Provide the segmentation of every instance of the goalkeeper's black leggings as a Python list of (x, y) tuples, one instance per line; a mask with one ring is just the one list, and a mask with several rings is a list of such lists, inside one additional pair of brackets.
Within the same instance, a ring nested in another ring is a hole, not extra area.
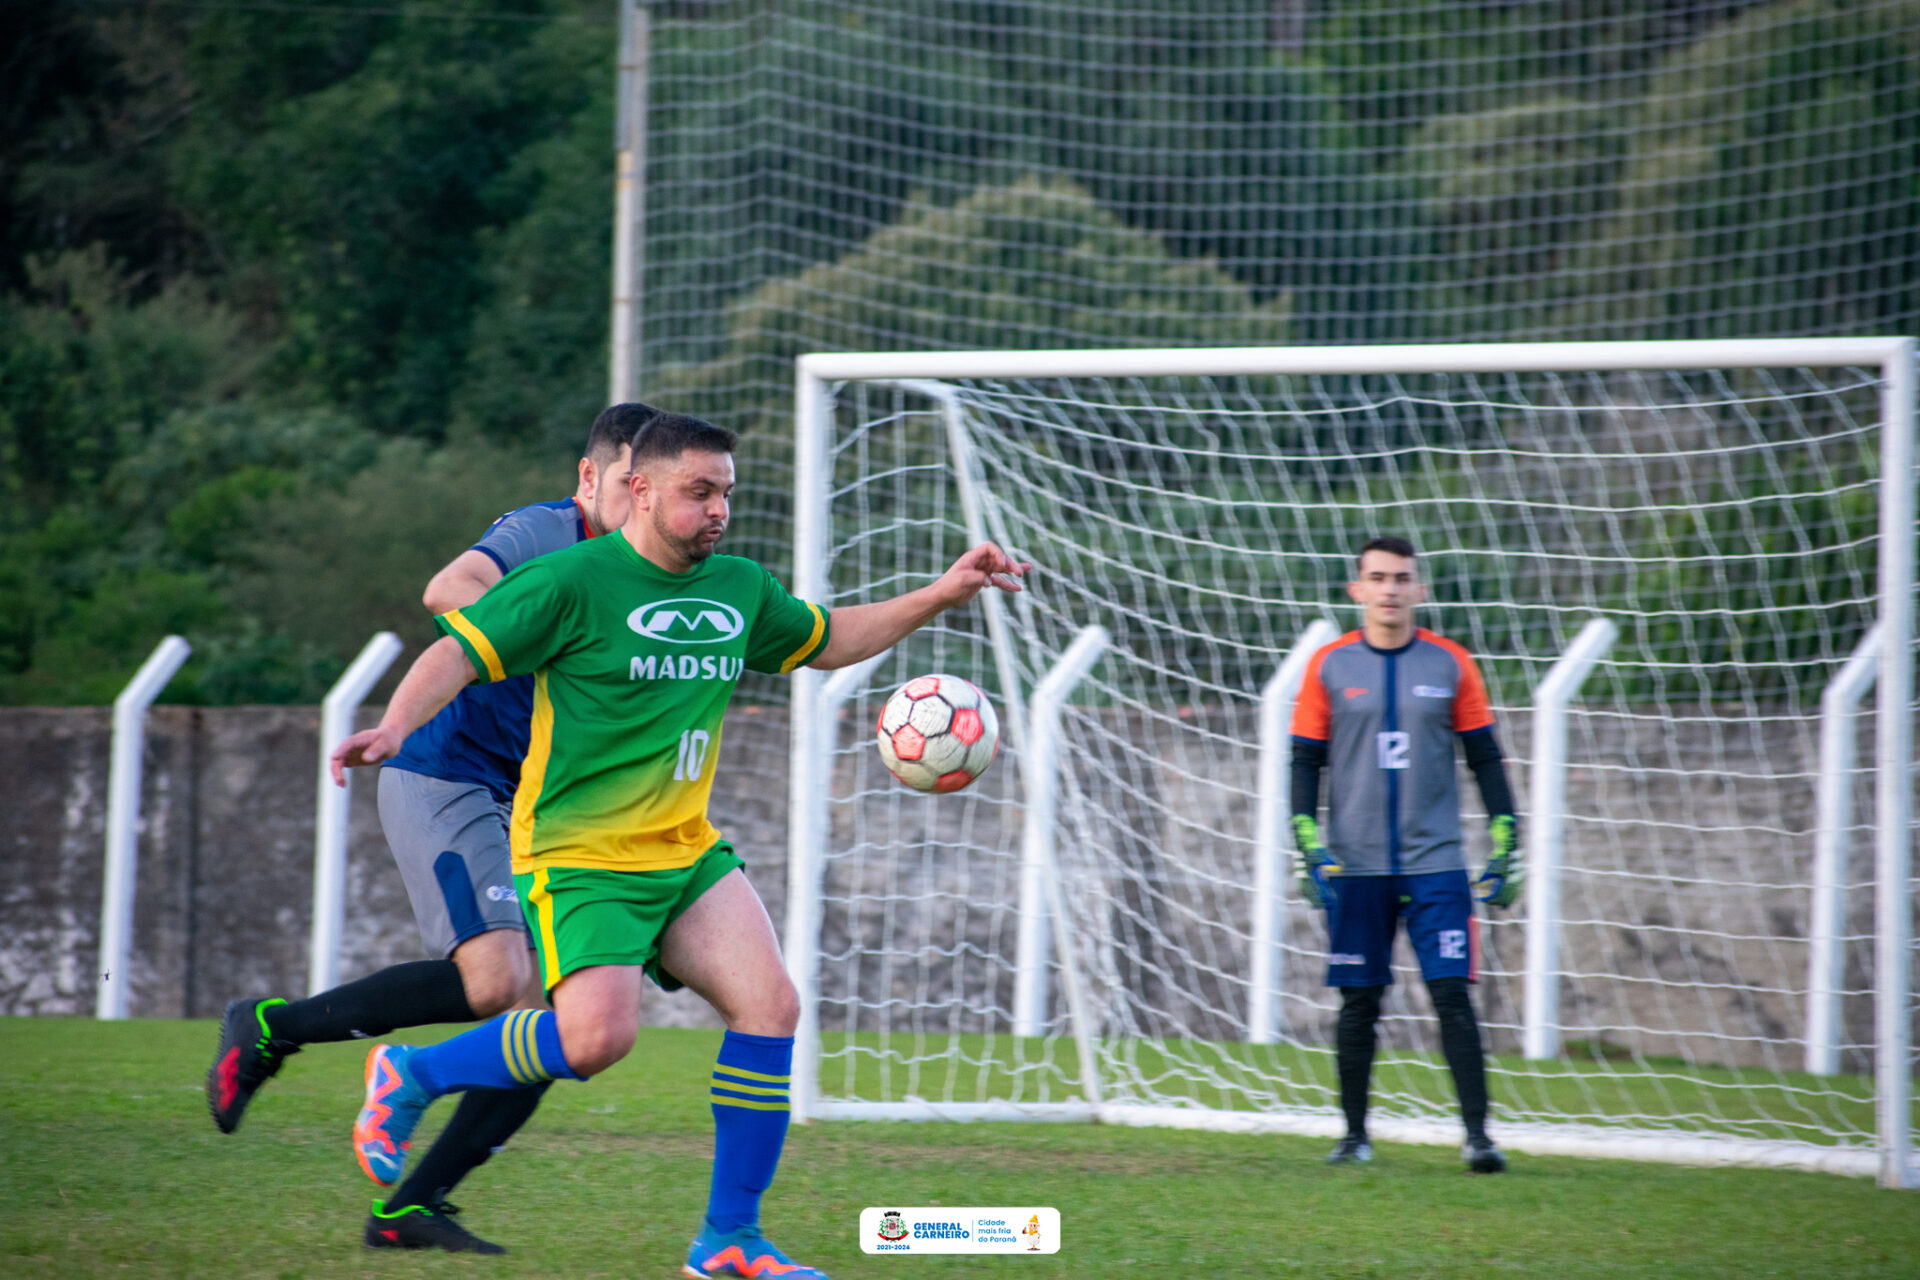
[(1337, 1022), (1336, 1047), (1341, 1103), (1349, 1136), (1365, 1137), (1371, 1069), (1376, 1049), (1376, 1025), (1380, 1012), (1384, 986), (1342, 987), (1342, 1003)]
[[(1450, 977), (1428, 981), (1428, 990), (1440, 1024), (1442, 1050), (1454, 1081), (1468, 1138), (1484, 1138), (1488, 1104), (1483, 1051), (1477, 1021), (1464, 978)], [(1377, 1043), (1376, 1027), (1385, 986), (1342, 988), (1342, 1004), (1337, 1022), (1336, 1049), (1342, 1107), (1349, 1135), (1365, 1136), (1371, 1070)]]

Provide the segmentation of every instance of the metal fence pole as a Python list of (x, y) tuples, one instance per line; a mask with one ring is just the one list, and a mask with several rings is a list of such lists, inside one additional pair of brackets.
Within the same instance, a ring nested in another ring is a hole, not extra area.
[(404, 647), (396, 634), (384, 631), (375, 634), (323, 699), (319, 737), (315, 848), (308, 987), (311, 996), (338, 984), (338, 952), (343, 929), (348, 833), (352, 778), (350, 769), (344, 786), (333, 785), (328, 762), (333, 749), (352, 732), (355, 712)]
[(145, 719), (147, 709), (192, 652), (186, 639), (176, 635), (164, 638), (114, 701), (99, 959), (96, 1018), (125, 1019), (131, 978), (128, 972), (137, 868)]

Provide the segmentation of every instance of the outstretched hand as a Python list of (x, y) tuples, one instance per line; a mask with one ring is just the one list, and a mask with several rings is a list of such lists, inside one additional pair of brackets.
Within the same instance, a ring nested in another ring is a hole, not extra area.
[(963, 554), (941, 578), (940, 584), (952, 607), (967, 603), (988, 585), (1010, 593), (1024, 590), (1019, 580), (1032, 567), (1031, 562), (1015, 562), (994, 543), (981, 543)]
[(404, 741), (405, 735), (389, 729), (376, 727), (356, 732), (345, 739), (332, 752), (329, 759), (330, 773), (336, 785), (345, 786), (345, 768), (379, 763), (396, 755)]

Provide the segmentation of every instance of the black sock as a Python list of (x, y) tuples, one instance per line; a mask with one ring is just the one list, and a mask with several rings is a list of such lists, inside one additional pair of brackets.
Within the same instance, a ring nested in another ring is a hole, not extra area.
[(552, 1081), (545, 1081), (531, 1087), (511, 1089), (475, 1089), (466, 1091), (449, 1123), (388, 1202), (387, 1209), (439, 1203), (470, 1171), (487, 1161), (532, 1115)]
[(1341, 1103), (1349, 1136), (1365, 1137), (1371, 1069), (1376, 1049), (1375, 1027), (1380, 1013), (1383, 986), (1342, 988), (1342, 1004), (1337, 1022), (1336, 1047)]
[(400, 963), (308, 998), (269, 1008), (264, 1015), (273, 1036), (303, 1044), (382, 1036), (397, 1028), (475, 1021), (477, 1016), (468, 1004), (458, 966), (451, 960)]
[(1455, 977), (1432, 980), (1427, 985), (1440, 1025), (1442, 1050), (1454, 1081), (1461, 1108), (1464, 1125), (1469, 1139), (1485, 1139), (1488, 1101), (1483, 1050), (1476, 1016), (1469, 997), (1467, 979)]

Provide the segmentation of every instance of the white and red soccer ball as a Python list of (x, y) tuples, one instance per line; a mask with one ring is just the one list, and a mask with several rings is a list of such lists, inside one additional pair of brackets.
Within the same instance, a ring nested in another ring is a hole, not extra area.
[(879, 718), (877, 732), (880, 755), (888, 770), (905, 785), (924, 792), (952, 792), (968, 786), (990, 766), (997, 752), (999, 730), (996, 712), (982, 691), (971, 682), (953, 675), (929, 674), (908, 681), (888, 699)]

